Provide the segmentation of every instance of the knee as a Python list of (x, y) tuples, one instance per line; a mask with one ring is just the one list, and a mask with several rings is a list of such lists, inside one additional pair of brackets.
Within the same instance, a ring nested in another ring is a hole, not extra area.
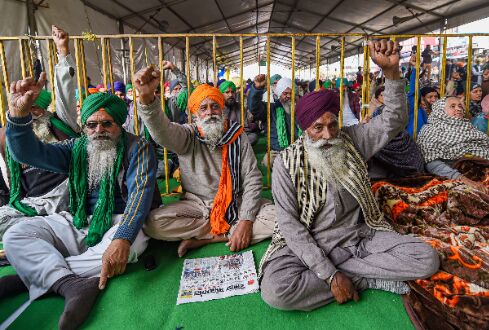
[(290, 287), (286, 287), (282, 285), (276, 281), (274, 281), (264, 272), (263, 277), (261, 284), (261, 296), (264, 301), (270, 306), (277, 309), (284, 310), (296, 310), (297, 308), (291, 304), (291, 298), (294, 293), (290, 291)]
[(29, 225), (25, 222), (19, 222), (11, 227), (4, 233), (3, 238), (3, 244), (5, 251), (16, 251), (15, 244), (24, 244), (19, 240), (24, 237), (30, 230)]
[(424, 256), (425, 256), (419, 266), (420, 278), (425, 278), (429, 277), (435, 273), (439, 270), (440, 263), (439, 256), (437, 252), (437, 251), (427, 244), (425, 244), (424, 249)]

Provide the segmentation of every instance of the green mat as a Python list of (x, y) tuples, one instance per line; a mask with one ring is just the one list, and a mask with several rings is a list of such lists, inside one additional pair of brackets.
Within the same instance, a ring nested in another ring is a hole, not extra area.
[[(361, 299), (359, 303), (352, 302), (342, 305), (333, 303), (312, 312), (286, 312), (273, 309), (265, 304), (258, 293), (199, 303), (190, 303), (177, 306), (176, 302), (183, 262), (177, 255), (178, 244), (151, 240), (148, 249), (143, 255), (151, 254), (155, 257), (158, 267), (152, 271), (145, 271), (141, 261), (128, 266), (125, 274), (110, 280), (106, 288), (99, 298), (83, 328), (88, 329), (166, 329), (170, 330), (211, 329), (385, 329), (414, 329), (403, 307), (400, 296), (386, 292), (370, 290), (361, 293)], [(12, 324), (11, 329), (56, 329), (58, 320), (63, 310), (63, 300), (60, 296), (49, 295), (36, 301)], [(210, 245), (187, 253), (186, 258), (196, 258), (229, 254), (229, 249), (222, 243)], [(0, 301), (0, 323), (27, 299), (27, 293)], [(270, 240), (268, 240), (249, 248), (254, 252), (255, 261), (257, 266)], [(255, 147), (260, 162), (265, 148), (264, 139)], [(12, 267), (1, 267), (0, 276), (16, 273)], [(271, 198), (270, 190), (264, 190), (262, 196)], [(266, 174), (266, 169), (260, 167), (262, 174)], [(169, 186), (173, 187), (177, 184), (172, 180)], [(165, 202), (170, 202), (173, 198), (165, 198)], [(160, 182), (160, 188), (165, 185)]]

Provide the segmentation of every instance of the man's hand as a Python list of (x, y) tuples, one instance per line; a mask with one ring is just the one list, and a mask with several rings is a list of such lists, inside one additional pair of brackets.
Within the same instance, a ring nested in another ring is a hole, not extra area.
[(56, 43), (57, 50), (60, 55), (65, 56), (69, 54), (70, 53), (69, 48), (69, 34), (63, 30), (54, 25), (52, 25), (52, 34), (55, 45)]
[(359, 301), (359, 296), (352, 283), (350, 279), (345, 275), (338, 271), (334, 276), (331, 282), (331, 290), (337, 302), (340, 304), (344, 303), (352, 299), (356, 302)]
[(464, 176), (463, 175), (460, 179), (462, 182), (474, 189), (478, 191), (482, 192), (486, 194), (489, 194), (489, 187), (485, 186), (484, 184), (480, 182), (474, 181)]
[(237, 252), (248, 247), (250, 245), (252, 234), (253, 222), (249, 220), (240, 220), (237, 225), (237, 226), (226, 245), (230, 247), (230, 251)]
[(168, 61), (162, 61), (161, 66), (161, 71), (168, 70), (168, 69), (173, 70), (175, 69), (175, 65), (172, 62)]
[(38, 96), (46, 81), (46, 74), (42, 72), (38, 81), (39, 82), (35, 82), (33, 78), (29, 77), (23, 80), (16, 81), (11, 83), (10, 88), (9, 111), (9, 115), (12, 117), (25, 117), (30, 113), (32, 105)]
[(399, 54), (399, 47), (398, 43), (390, 40), (382, 39), (381, 40), (369, 41), (370, 55), (374, 63), (380, 67), (383, 71), (386, 78), (393, 80), (400, 79), (399, 66), (400, 57)]
[(139, 93), (139, 102), (144, 105), (149, 105), (154, 101), (155, 97), (155, 92), (160, 82), (160, 71), (152, 66), (149, 66), (138, 71), (133, 78), (133, 85)]
[(254, 79), (255, 88), (257, 89), (261, 89), (265, 87), (267, 83), (266, 80), (267, 78), (265, 74), (259, 74), (261, 75), (257, 75)]
[(117, 275), (121, 274), (125, 271), (126, 265), (128, 261), (130, 250), (131, 243), (129, 241), (122, 239), (114, 239), (110, 244), (104, 253), (102, 259), (102, 268), (99, 283), (99, 289), (102, 290), (104, 289), (106, 285), (107, 279)]

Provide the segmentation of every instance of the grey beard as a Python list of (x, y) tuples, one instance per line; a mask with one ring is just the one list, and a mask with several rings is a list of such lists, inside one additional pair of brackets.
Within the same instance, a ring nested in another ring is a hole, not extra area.
[(224, 133), (224, 117), (216, 115), (211, 116), (204, 119), (197, 119), (197, 126), (201, 129), (204, 134), (204, 140), (212, 149), (216, 148)]
[[(310, 163), (312, 167), (320, 172), (327, 181), (335, 184), (340, 185), (348, 175), (348, 169), (345, 163), (347, 152), (344, 142), (341, 138), (337, 138), (329, 140), (321, 139), (315, 142), (312, 141), (306, 132), (304, 141), (309, 163)], [(325, 145), (331, 145), (327, 149)]]
[(50, 120), (51, 114), (47, 113), (45, 113), (45, 114), (41, 116), (34, 119), (33, 118), (32, 127), (33, 131), (37, 138), (41, 141), (45, 143), (56, 142), (57, 140), (53, 134), (51, 133), (50, 126)]
[(289, 114), (291, 113), (291, 103), (289, 100), (288, 102), (282, 103), (282, 105), (286, 113)]
[(88, 184), (91, 191), (97, 188), (104, 177), (108, 175), (112, 174), (113, 167), (117, 157), (117, 142), (111, 139), (107, 140), (97, 140), (90, 138), (87, 144), (88, 166)]

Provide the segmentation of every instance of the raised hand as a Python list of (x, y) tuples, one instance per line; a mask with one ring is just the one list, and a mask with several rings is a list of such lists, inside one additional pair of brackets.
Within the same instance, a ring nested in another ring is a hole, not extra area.
[(260, 89), (265, 87), (266, 85), (266, 78), (267, 78), (265, 74), (259, 74), (261, 75), (257, 75), (254, 79), (255, 88)]
[(46, 74), (42, 72), (39, 80), (36, 83), (33, 78), (29, 77), (23, 80), (16, 81), (11, 83), (10, 88), (9, 111), (9, 115), (12, 117), (25, 117), (30, 113), (32, 105), (38, 96), (46, 81)]
[(369, 41), (370, 55), (374, 63), (378, 65), (383, 71), (386, 78), (391, 79), (400, 79), (399, 68), (399, 63), (400, 59), (399, 52), (399, 47), (398, 43), (390, 40), (383, 39), (381, 40), (373, 40)]
[(60, 28), (54, 25), (52, 25), (52, 34), (55, 45), (56, 43), (57, 50), (59, 54), (65, 56), (69, 54), (69, 35), (67, 32)]
[(168, 70), (168, 69), (173, 70), (175, 68), (174, 64), (169, 61), (162, 61), (161, 66), (161, 71)]
[(160, 71), (152, 66), (150, 66), (140, 70), (134, 75), (133, 80), (133, 85), (139, 93), (139, 102), (144, 105), (150, 104), (154, 101), (155, 97), (155, 92), (160, 82)]

